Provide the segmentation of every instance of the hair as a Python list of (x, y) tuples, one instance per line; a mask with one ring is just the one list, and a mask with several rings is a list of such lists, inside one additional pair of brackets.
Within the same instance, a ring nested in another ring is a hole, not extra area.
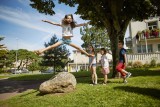
[(124, 41), (119, 41), (119, 44), (120, 42), (123, 46), (124, 45)]
[(71, 16), (72, 20), (71, 24), (70, 22), (72, 29), (75, 28), (76, 24), (76, 22), (75, 22), (72, 14), (69, 14), (65, 15), (65, 16), (62, 20), (62, 24), (66, 25), (69, 24), (66, 20), (68, 16)]
[(92, 51), (95, 55), (95, 50), (93, 46), (91, 45), (88, 46), (92, 47)]
[(101, 51), (105, 52), (103, 53), (106, 54), (107, 52), (105, 48), (101, 48)]

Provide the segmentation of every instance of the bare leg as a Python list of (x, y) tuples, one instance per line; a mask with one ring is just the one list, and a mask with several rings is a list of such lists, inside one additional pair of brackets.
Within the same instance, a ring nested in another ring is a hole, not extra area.
[(92, 83), (94, 84), (95, 83), (93, 71), (92, 67), (90, 68), (89, 66), (89, 68), (91, 72)]
[(71, 43), (70, 46), (74, 47), (75, 48), (88, 56), (92, 56), (89, 54), (85, 51), (79, 47)]
[(35, 51), (36, 54), (40, 54), (44, 52), (45, 51), (52, 49), (62, 44), (62, 42), (58, 42), (54, 44), (45, 48)]
[(122, 68), (122, 72), (126, 73), (127, 74), (129, 73), (125, 70), (123, 69)]
[(92, 70), (94, 77), (94, 83), (97, 84), (97, 78), (96, 67), (92, 66)]
[(106, 84), (107, 83), (107, 79), (108, 79), (107, 75), (108, 74), (104, 75), (104, 83)]

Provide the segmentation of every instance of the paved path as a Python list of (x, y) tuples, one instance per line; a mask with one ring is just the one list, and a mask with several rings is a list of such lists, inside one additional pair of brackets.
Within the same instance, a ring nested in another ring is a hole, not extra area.
[(45, 80), (41, 81), (43, 80), (39, 81), (32, 81), (34, 80), (30, 81), (18, 81), (5, 79), (1, 79), (0, 82), (0, 100), (5, 100), (10, 98), (21, 93), (30, 89), (38, 89), (40, 84)]

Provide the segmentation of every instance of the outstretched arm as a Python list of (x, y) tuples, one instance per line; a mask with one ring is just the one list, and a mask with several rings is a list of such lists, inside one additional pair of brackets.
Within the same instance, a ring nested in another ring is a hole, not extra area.
[(90, 23), (88, 21), (87, 23), (77, 24), (76, 27), (84, 26)]
[(56, 23), (46, 20), (41, 20), (44, 22), (50, 23), (50, 24), (58, 26), (61, 26), (61, 24)]

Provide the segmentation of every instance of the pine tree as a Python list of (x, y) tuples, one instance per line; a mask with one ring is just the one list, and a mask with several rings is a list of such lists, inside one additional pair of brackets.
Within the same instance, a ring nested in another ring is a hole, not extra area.
[[(43, 59), (41, 63), (42, 66), (45, 66), (54, 67), (54, 71), (58, 71), (65, 67), (66, 63), (67, 63), (69, 54), (70, 54), (65, 45), (61, 45), (57, 47), (44, 53)], [(49, 42), (44, 44), (45, 47), (47, 47), (54, 44), (60, 40), (55, 36), (57, 35), (54, 35)]]

